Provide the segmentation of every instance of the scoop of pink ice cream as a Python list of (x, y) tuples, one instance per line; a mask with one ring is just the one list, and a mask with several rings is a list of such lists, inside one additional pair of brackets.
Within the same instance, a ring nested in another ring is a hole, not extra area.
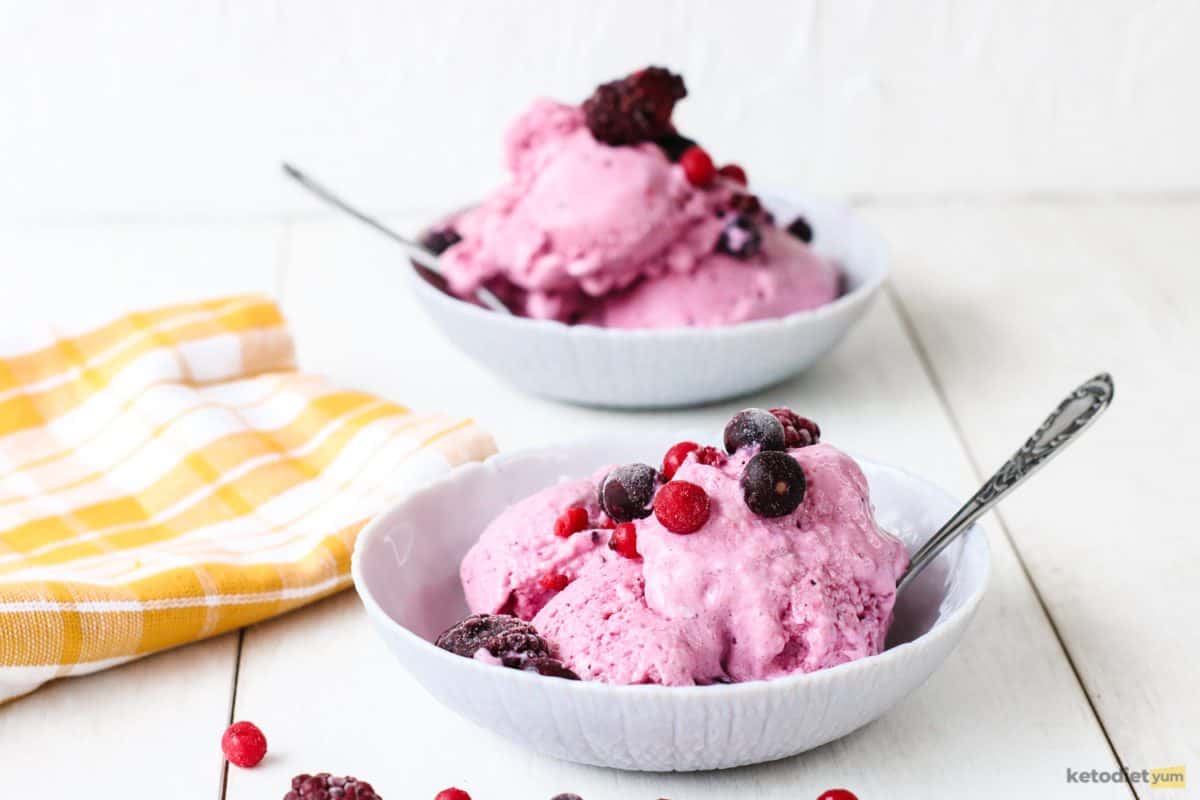
[(742, 190), (738, 184), (721, 178), (702, 188), (690, 184), (681, 166), (670, 162), (659, 147), (651, 143), (614, 147), (597, 141), (586, 126), (581, 108), (541, 99), (514, 122), (505, 139), (505, 161), (512, 174), (510, 183), (452, 222), (462, 240), (443, 253), (442, 265), (452, 290), (465, 298), (484, 284), (501, 295), (512, 308), (528, 316), (617, 327), (658, 327), (684, 325), (717, 325), (782, 315), (827, 303), (837, 296), (837, 270), (773, 224), (764, 229), (764, 248), (749, 261), (716, 252), (731, 197)]
[[(568, 666), (585, 678), (615, 683), (659, 683), (670, 685), (755, 680), (820, 669), (880, 652), (890, 622), (897, 579), (908, 562), (903, 543), (875, 525), (866, 478), (852, 458), (826, 444), (790, 450), (808, 480), (804, 500), (793, 513), (777, 518), (761, 518), (746, 507), (738, 479), (753, 450), (743, 449), (722, 466), (706, 466), (690, 455), (674, 476), (703, 487), (710, 498), (710, 518), (698, 532), (682, 536), (666, 530), (653, 515), (635, 522), (640, 560), (625, 559), (606, 547), (609, 530), (589, 530), (553, 543), (552, 520), (567, 506), (593, 497), (599, 477), (550, 487), (512, 506), (488, 527), (462, 563), (462, 577), (471, 611), (482, 613), (509, 610), (531, 620)], [(536, 576), (550, 571), (566, 574), (572, 581), (561, 593), (542, 590)]]

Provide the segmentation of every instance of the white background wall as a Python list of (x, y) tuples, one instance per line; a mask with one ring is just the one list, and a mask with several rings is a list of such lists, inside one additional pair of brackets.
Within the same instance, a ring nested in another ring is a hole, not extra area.
[(677, 112), (680, 125), (722, 160), (740, 160), (760, 182), (887, 198), (951, 195), (1200, 191), (1200, 2), (973, 0), (966, 2), (489, 2), (269, 2), (265, 0), (97, 3), (2, 0), (0, 16), (0, 216), (10, 221), (254, 216), (314, 208), (276, 172), (280, 158), (291, 159), (380, 210), (404, 211), (456, 204), (500, 180), (499, 137), (503, 125), (536, 93), (581, 100), (595, 83), (651, 62), (684, 72), (692, 95)]

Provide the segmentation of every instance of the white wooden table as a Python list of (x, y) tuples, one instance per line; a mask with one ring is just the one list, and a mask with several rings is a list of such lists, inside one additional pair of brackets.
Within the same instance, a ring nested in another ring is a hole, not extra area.
[[(322, 216), (259, 222), (0, 225), (0, 330), (85, 307), (139, 305), (235, 291), (262, 290), (279, 297), (296, 331), (302, 366), (412, 405), (474, 415), (493, 431), (503, 449), (541, 444), (584, 433), (700, 425), (716, 431), (736, 406), (789, 404), (818, 419), (829, 441), (923, 474), (961, 495), (1008, 455), (1067, 389), (1099, 370), (1110, 370), (1118, 383), (1114, 408), (1092, 433), (988, 519), (995, 573), (985, 602), (963, 645), (934, 677), (885, 718), (840, 741), (797, 758), (758, 767), (691, 775), (632, 774), (570, 765), (527, 753), (441, 709), (403, 672), (372, 633), (352, 591), (271, 622), (90, 677), (60, 682), (0, 708), (0, 798), (24, 796), (17, 788), (37, 786), (36, 797), (259, 799), (282, 797), (292, 774), (325, 770), (370, 779), (388, 800), (424, 800), (450, 784), (469, 789), (476, 800), (535, 800), (570, 790), (589, 800), (805, 799), (838, 785), (864, 798), (1021, 797), (1148, 798), (1161, 791), (1142, 787), (1068, 784), (1067, 771), (1190, 765), (1200, 784), (1199, 591), (1200, 540), (1195, 523), (1200, 441), (1195, 421), (1200, 337), (1200, 201), (862, 204), (893, 245), (896, 276), (881, 301), (835, 354), (804, 376), (750, 399), (686, 411), (632, 414), (572, 408), (520, 395), (446, 345), (405, 294), (393, 245), (350, 222)], [(217, 741), (231, 718), (253, 720), (266, 731), (272, 751), (260, 768), (225, 770)], [(392, 343), (364, 351), (362, 341)]]

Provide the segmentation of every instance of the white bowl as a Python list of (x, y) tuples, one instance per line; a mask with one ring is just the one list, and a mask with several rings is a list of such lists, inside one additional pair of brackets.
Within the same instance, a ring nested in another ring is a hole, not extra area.
[(803, 213), (815, 231), (813, 248), (844, 271), (846, 292), (830, 304), (784, 317), (715, 328), (613, 329), (515, 317), (490, 311), (456, 299), (429, 283), (414, 269), (405, 270), (418, 299), (441, 330), (458, 348), (514, 385), (534, 394), (592, 406), (645, 408), (693, 405), (745, 394), (779, 382), (804, 370), (832, 349), (862, 315), (888, 275), (887, 251), (880, 237), (843, 206), (816, 200), (782, 200), (768, 198), (766, 204), (784, 223)]
[[(432, 639), (468, 613), (459, 579), (458, 563), (488, 522), (506, 506), (560, 479), (589, 475), (600, 464), (656, 459), (675, 439), (664, 437), (660, 441), (612, 440), (496, 456), (481, 464), (466, 465), (411, 496), (367, 526), (359, 536), (352, 563), (354, 582), (375, 627), (407, 670), (444, 705), (488, 729), (539, 752), (571, 761), (631, 770), (684, 771), (732, 767), (786, 757), (822, 745), (876, 719), (925, 681), (959, 642), (983, 594), (989, 569), (988, 549), (982, 532), (972, 531), (949, 548), (902, 596), (885, 653), (817, 672), (764, 681), (701, 687), (619, 686), (550, 678), (461, 658), (433, 646)], [(935, 487), (900, 470), (860, 461), (869, 479), (879, 522), (902, 537), (910, 549), (928, 537), (954, 510), (958, 504)]]

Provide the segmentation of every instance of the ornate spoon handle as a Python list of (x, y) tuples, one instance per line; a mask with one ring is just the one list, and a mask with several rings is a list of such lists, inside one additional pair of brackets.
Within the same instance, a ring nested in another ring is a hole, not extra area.
[(1065, 398), (1021, 448), (914, 554), (907, 569), (898, 582), (897, 591), (902, 590), (954, 540), (984, 514), (1068, 445), (1110, 405), (1115, 390), (1110, 374), (1102, 373), (1081, 385)]

